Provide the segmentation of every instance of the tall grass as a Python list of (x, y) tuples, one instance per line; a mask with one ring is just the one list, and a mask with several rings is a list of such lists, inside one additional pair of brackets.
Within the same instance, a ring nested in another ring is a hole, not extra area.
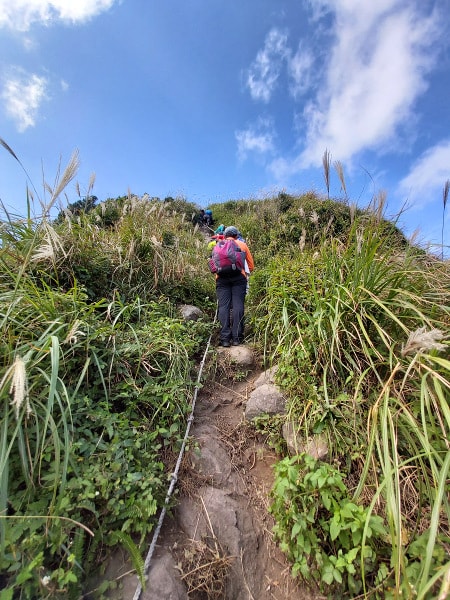
[(445, 216), (445, 212), (448, 199), (448, 196), (450, 188), (450, 180), (446, 180), (443, 190), (443, 203), (442, 220), (441, 243), (442, 247), (442, 251), (441, 256), (443, 260), (444, 257), (444, 236)]
[(327, 197), (329, 200), (330, 196), (330, 175), (331, 157), (331, 153), (327, 150), (325, 150), (325, 151), (322, 158), (322, 164), (323, 166), (325, 183), (327, 191)]
[[(64, 173), (58, 173), (52, 186), (45, 184), (46, 202), (40, 202), (43, 216), (38, 220), (5, 214), (0, 232), (0, 435), (0, 582), (7, 597), (56, 597), (63, 592), (70, 597), (79, 597), (85, 579), (107, 547), (121, 542), (132, 553), (138, 573), (142, 571), (136, 542), (152, 530), (158, 505), (163, 504), (170, 461), (163, 465), (167, 450), (175, 448), (182, 434), (190, 396), (193, 359), (208, 332), (207, 323), (183, 323), (175, 304), (201, 298), (201, 305), (208, 311), (214, 283), (203, 273), (204, 244), (182, 213), (160, 202), (143, 202), (131, 197), (124, 200), (115, 223), (103, 225), (100, 212), (66, 217), (58, 224), (48, 219), (49, 211), (75, 174), (78, 160), (76, 153)], [(2, 142), (2, 146), (18, 161), (13, 151)]]
[[(111, 293), (111, 299), (94, 292), (90, 298), (68, 266), (73, 259), (75, 243), (89, 247), (93, 230), (87, 222), (84, 240), (77, 223), (70, 228), (77, 236), (69, 245), (67, 229), (56, 232), (49, 223), (40, 223), (32, 230), (9, 221), (0, 255), (0, 326), (2, 334), (0, 396), (1, 400), (0, 489), (0, 541), (2, 552), (1, 570), (11, 568), (9, 558), (22, 546), (21, 559), (15, 562), (15, 572), (5, 580), (10, 589), (30, 594), (55, 594), (57, 589), (68, 587), (80, 590), (84, 570), (96, 567), (95, 556), (105, 544), (125, 542), (129, 548), (134, 535), (144, 536), (152, 529), (157, 506), (164, 501), (165, 474), (161, 456), (164, 448), (174, 446), (182, 433), (191, 389), (192, 360), (208, 330), (206, 323), (183, 323), (172, 302), (163, 297), (157, 283), (146, 280), (147, 266), (134, 276), (133, 285)], [(98, 255), (112, 247), (116, 257), (119, 251), (105, 238), (105, 243), (91, 259), (92, 270), (102, 259)], [(156, 301), (130, 300), (131, 294), (140, 288)], [(180, 275), (180, 266), (161, 265), (164, 274)], [(77, 540), (75, 560), (68, 560), (71, 541)], [(95, 539), (88, 545), (85, 532), (91, 531)], [(47, 573), (51, 583), (42, 583), (41, 573)], [(163, 262), (167, 261), (162, 246), (158, 248)], [(126, 492), (126, 500), (115, 502)], [(128, 255), (128, 266), (135, 259)], [(114, 471), (114, 478), (104, 476)]]
[[(259, 298), (260, 305), (256, 307), (254, 322), (264, 344), (266, 356), (279, 365), (277, 377), (289, 395), (289, 418), (303, 438), (319, 434), (328, 438), (329, 460), (344, 470), (355, 502), (370, 505), (373, 511), (383, 516), (389, 528), (390, 561), (381, 560), (379, 573), (380, 597), (432, 597), (450, 567), (446, 552), (449, 536), (448, 474), (450, 423), (450, 363), (445, 357), (448, 336), (450, 273), (445, 263), (426, 257), (414, 248), (406, 249), (398, 245), (396, 235), (389, 236), (382, 222), (382, 202), (366, 215), (355, 220), (346, 241), (328, 241), (317, 248), (304, 250), (301, 256), (292, 252), (289, 264), (275, 261), (265, 270), (264, 296), (254, 285), (255, 300)], [(366, 594), (375, 591), (366, 582)], [(427, 552), (427, 561), (419, 558)]]

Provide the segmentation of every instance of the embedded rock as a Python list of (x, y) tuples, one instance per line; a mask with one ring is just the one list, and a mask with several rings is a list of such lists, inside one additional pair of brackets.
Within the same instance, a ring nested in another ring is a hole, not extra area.
[(204, 487), (199, 492), (200, 504), (192, 499), (183, 498), (177, 510), (178, 521), (182, 529), (191, 540), (213, 540), (222, 555), (230, 557), (230, 572), (225, 584), (223, 597), (229, 600), (240, 600), (243, 596), (243, 590), (250, 589), (253, 597), (261, 597), (263, 581), (260, 574), (264, 569), (264, 563), (260, 562), (259, 552), (261, 541), (256, 531), (250, 512), (242, 510), (242, 505), (229, 493), (213, 487)]
[(203, 312), (199, 308), (192, 305), (182, 305), (177, 308), (185, 321), (193, 320), (196, 321), (203, 316)]
[(255, 381), (253, 385), (256, 388), (264, 384), (275, 384), (275, 375), (278, 369), (278, 365), (274, 365), (274, 366), (268, 369), (259, 375), (259, 376)]
[(173, 557), (169, 552), (165, 552), (160, 556), (154, 560), (149, 571), (145, 589), (141, 594), (141, 600), (159, 600), (163, 599), (172, 600), (188, 600), (189, 597), (185, 586), (182, 582)]
[(283, 426), (282, 433), (287, 445), (288, 450), (290, 455), (295, 455), (303, 453), (307, 453), (316, 459), (323, 459), (328, 453), (328, 446), (324, 436), (318, 435), (312, 436), (306, 440), (302, 439), (298, 434), (293, 423), (291, 422), (286, 422)]
[(272, 384), (262, 384), (250, 393), (245, 410), (245, 417), (248, 421), (264, 414), (274, 415), (277, 414), (286, 414), (286, 400), (278, 387)]
[(225, 447), (217, 438), (212, 436), (210, 431), (202, 434), (198, 434), (199, 450), (194, 453), (191, 458), (191, 466), (193, 470), (201, 476), (207, 476), (212, 484), (219, 486), (235, 485), (234, 478), (231, 477), (232, 471), (232, 467)]

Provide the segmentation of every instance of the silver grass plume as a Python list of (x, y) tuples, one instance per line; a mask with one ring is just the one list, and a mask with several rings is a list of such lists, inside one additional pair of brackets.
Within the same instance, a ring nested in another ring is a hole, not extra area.
[(409, 243), (411, 246), (416, 245), (417, 242), (420, 234), (421, 233), (419, 228), (418, 228), (414, 230), (414, 231), (409, 237), (408, 239)]
[(385, 191), (381, 189), (373, 198), (369, 206), (369, 210), (375, 218), (377, 222), (381, 222), (383, 218), (384, 209), (386, 204), (387, 196)]
[(319, 222), (319, 217), (316, 211), (315, 210), (311, 212), (310, 221), (317, 226)]
[(79, 166), (79, 151), (75, 150), (73, 153), (71, 158), (63, 173), (63, 174), (60, 180), (58, 174), (56, 181), (56, 185), (54, 189), (48, 188), (51, 194), (50, 200), (47, 206), (43, 206), (43, 210), (45, 214), (48, 214), (50, 210), (60, 195), (70, 182), (75, 176), (78, 170)]
[(11, 401), (11, 405), (14, 409), (16, 418), (18, 421), (21, 408), (25, 402), (27, 416), (31, 413), (31, 408), (29, 403), (26, 370), (24, 361), (21, 356), (16, 356), (12, 369), (12, 376), (10, 392), (13, 396)]
[(442, 224), (442, 231), (441, 238), (442, 246), (441, 257), (443, 261), (444, 255), (444, 223), (445, 211), (449, 193), (450, 185), (450, 180), (446, 180), (443, 190), (443, 203)]
[(332, 224), (334, 220), (334, 215), (331, 215), (324, 230), (325, 237), (327, 235), (330, 230)]
[(306, 237), (306, 230), (304, 229), (302, 229), (301, 238), (300, 236), (299, 243), (299, 247), (300, 251), (303, 251), (305, 247)]
[(410, 333), (405, 345), (403, 347), (401, 351), (402, 356), (415, 353), (434, 349), (439, 351), (446, 349), (446, 345), (439, 343), (439, 340), (444, 339), (444, 333), (438, 329), (432, 329), (428, 332), (425, 326)]
[(38, 247), (31, 257), (31, 260), (37, 262), (37, 261), (50, 259), (54, 261), (56, 257), (57, 250), (61, 252), (66, 258), (67, 256), (59, 236), (55, 230), (48, 222), (44, 221), (43, 225), (45, 230), (44, 239), (45, 243)]
[(88, 195), (89, 195), (93, 188), (95, 184), (96, 179), (96, 175), (94, 171), (93, 173), (91, 173), (88, 185)]
[(79, 320), (75, 320), (64, 341), (64, 343), (69, 344), (75, 344), (78, 342), (78, 338), (81, 336), (85, 336), (86, 334), (79, 329), (79, 327), (81, 323)]
[(345, 195), (346, 201), (348, 197), (344, 173), (343, 166), (341, 162), (339, 161), (334, 161), (334, 166), (341, 184), (341, 188)]
[(356, 232), (357, 249), (356, 247), (357, 254), (360, 254), (362, 249), (363, 237), (364, 239), (363, 233), (364, 233), (362, 229), (360, 228), (358, 228)]
[(330, 190), (330, 171), (331, 157), (331, 153), (326, 149), (323, 155), (322, 161), (323, 163), (324, 172), (324, 176), (327, 192), (327, 196), (329, 200)]

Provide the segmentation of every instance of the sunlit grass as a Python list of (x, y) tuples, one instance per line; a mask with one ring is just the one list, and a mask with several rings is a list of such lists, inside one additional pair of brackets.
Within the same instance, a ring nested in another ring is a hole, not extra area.
[[(164, 501), (166, 478), (163, 461), (165, 449), (177, 445), (185, 423), (192, 384), (193, 357), (208, 330), (206, 323), (184, 324), (175, 309), (177, 301), (200, 297), (207, 309), (214, 289), (212, 278), (204, 278), (205, 251), (199, 235), (181, 213), (160, 202), (141, 202), (131, 195), (123, 201), (115, 223), (105, 227), (100, 214), (65, 215), (61, 222), (50, 222), (50, 210), (75, 176), (79, 159), (76, 152), (62, 174), (58, 173), (52, 186), (45, 183), (43, 202), (34, 188), (28, 195), (28, 202), (39, 201), (43, 219), (18, 218), (6, 212), (0, 231), (0, 321), (1, 343), (0, 398), (0, 570), (7, 571), (14, 561), (6, 593), (24, 593), (31, 597), (44, 593), (50, 597), (61, 587), (81, 591), (81, 579), (89, 569), (95, 568), (98, 548), (121, 543), (127, 546), (140, 573), (139, 551), (132, 540), (139, 534), (142, 542), (153, 526), (158, 506)], [(87, 547), (83, 531), (94, 535)], [(41, 574), (45, 573), (45, 583), (43, 591)], [(1, 144), (17, 160), (10, 148)]]
[[(447, 571), (449, 563), (442, 554), (450, 537), (450, 513), (447, 496), (450, 419), (450, 363), (445, 357), (448, 337), (450, 273), (444, 264), (428, 259), (413, 249), (395, 249), (388, 236), (380, 234), (383, 199), (379, 199), (369, 219), (355, 221), (346, 245), (337, 241), (321, 245), (317, 252), (307, 248), (298, 258), (294, 254), (286, 267), (275, 262), (272, 270), (266, 270), (265, 295), (254, 315), (264, 344), (267, 361), (278, 362), (277, 380), (289, 393), (289, 418), (303, 439), (319, 433), (328, 440), (328, 460), (337, 462), (348, 474), (354, 501), (370, 505), (371, 509), (384, 517), (389, 530), (390, 561), (384, 573), (386, 584), (393, 589), (393, 597), (409, 595), (413, 588), (418, 597), (428, 598), (431, 578), (435, 589)], [(419, 563), (412, 543), (423, 534), (421, 549), (429, 558)]]

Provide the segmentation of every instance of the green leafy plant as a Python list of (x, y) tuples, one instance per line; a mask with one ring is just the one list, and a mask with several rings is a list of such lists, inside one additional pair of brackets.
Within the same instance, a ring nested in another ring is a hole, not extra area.
[(264, 415), (258, 416), (251, 420), (251, 424), (256, 430), (256, 431), (264, 436), (266, 444), (273, 449), (280, 455), (284, 455), (286, 452), (286, 443), (282, 435), (282, 426), (285, 421), (285, 417), (281, 415), (270, 415), (266, 414)]
[(270, 510), (276, 521), (274, 531), (283, 551), (287, 554), (293, 565), (292, 572), (293, 576), (301, 575), (306, 581), (315, 581), (322, 589), (341, 597), (345, 594), (357, 595), (362, 590), (361, 573), (364, 568), (365, 578), (376, 576), (382, 556), (380, 549), (387, 534), (382, 518), (369, 513), (368, 509), (351, 501), (341, 473), (329, 464), (320, 462), (305, 453), (291, 458), (285, 458), (275, 466), (276, 479), (271, 494), (273, 501)]

